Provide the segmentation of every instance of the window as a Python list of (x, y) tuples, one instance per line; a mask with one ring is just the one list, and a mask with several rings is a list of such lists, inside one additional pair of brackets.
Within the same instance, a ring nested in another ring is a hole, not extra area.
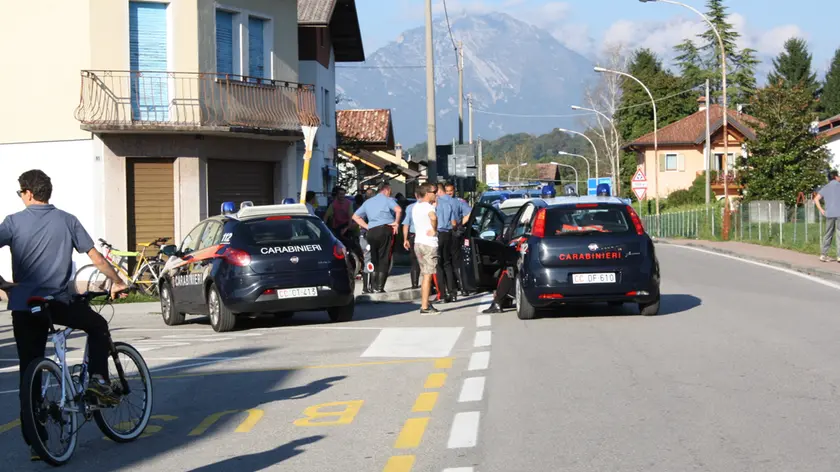
[(514, 239), (525, 235), (530, 232), (531, 220), (534, 213), (535, 208), (532, 204), (528, 204), (522, 211), (513, 230), (511, 234), (510, 239)]
[(331, 126), (330, 112), (331, 110), (330, 95), (330, 91), (324, 88), (323, 98), (323, 102), (322, 121), (325, 126)]
[[(723, 158), (723, 153), (715, 153), (714, 166), (714, 171), (720, 171), (723, 166), (724, 159)], [(730, 172), (734, 169), (735, 163), (734, 153), (728, 153), (727, 168)]]
[(209, 222), (202, 236), (201, 242), (197, 249), (203, 249), (219, 244), (221, 237), (223, 226), (219, 223), (213, 222)]
[(666, 157), (666, 171), (676, 171), (677, 169), (677, 157), (679, 157), (675, 154), (667, 154)]
[(662, 157), (659, 161), (660, 172), (672, 172), (676, 171), (683, 172), (685, 169), (684, 160), (684, 156), (681, 154), (671, 153), (665, 155), (663, 159)]
[(237, 227), (234, 235), (237, 244), (251, 247), (284, 244), (311, 244), (326, 243), (331, 235), (325, 227), (317, 221), (309, 218), (295, 218), (286, 220), (273, 220), (267, 219), (240, 223)]
[(598, 207), (590, 209), (564, 208), (554, 208), (547, 212), (547, 223), (546, 234), (555, 236), (585, 233), (625, 233), (630, 231), (631, 227), (622, 209), (613, 207), (611, 208)]
[(235, 80), (242, 80), (243, 76), (268, 79), (272, 79), (271, 60), (273, 37), (274, 37), (272, 21), (261, 14), (225, 6), (217, 9), (215, 17), (216, 23), (215, 39), (216, 43), (216, 72), (221, 76), (231, 76)]
[(248, 64), (249, 76), (258, 78), (262, 78), (266, 77), (265, 70), (265, 47), (264, 42), (265, 20), (251, 16), (248, 21), (248, 38), (249, 42), (248, 49)]
[(198, 247), (198, 246), (202, 232), (205, 226), (206, 225), (202, 222), (191, 231), (185, 238), (182, 243), (180, 248), (180, 252), (184, 254), (188, 254), (195, 251)]
[(234, 39), (233, 34), (234, 14), (228, 11), (216, 10), (216, 54), (217, 66), (216, 70), (219, 75), (234, 74)]

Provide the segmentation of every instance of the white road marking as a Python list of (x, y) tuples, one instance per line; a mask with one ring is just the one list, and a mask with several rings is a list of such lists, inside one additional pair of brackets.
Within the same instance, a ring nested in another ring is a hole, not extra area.
[(469, 371), (482, 370), (487, 369), (489, 365), (490, 355), (490, 351), (485, 351), (481, 352), (474, 352), (470, 357), (468, 368)]
[(489, 315), (478, 315), (476, 318), (476, 326), (479, 327), (487, 327), (491, 325), (491, 316)]
[(817, 283), (833, 289), (840, 290), (840, 285), (823, 279), (799, 272), (794, 270), (763, 263), (739, 257), (704, 249), (674, 244), (669, 244), (665, 247), (674, 247), (699, 252), (742, 262), (749, 264), (774, 270), (799, 277), (815, 283)]
[(482, 331), (477, 331), (475, 335), (474, 342), (474, 347), (486, 347), (491, 345), (491, 332), (487, 330)]
[(444, 357), (448, 356), (457, 341), (463, 328), (458, 326), (450, 328), (387, 328), (382, 330), (361, 357), (425, 358)]
[(455, 415), (448, 442), (448, 448), (452, 449), (457, 448), (463, 448), (474, 447), (477, 443), (478, 432), (480, 416), (480, 412), (475, 411), (469, 412), (460, 412)]
[(443, 472), (474, 472), (474, 468), (472, 467), (459, 467), (457, 468), (448, 468), (443, 470)]
[(460, 402), (473, 402), (482, 400), (484, 391), (486, 378), (484, 377), (472, 377), (464, 379), (458, 400)]
[(492, 303), (493, 299), (493, 298), (492, 294), (488, 296), (482, 297), (481, 301), (478, 307), (477, 308), (477, 312), (480, 313), (489, 308)]

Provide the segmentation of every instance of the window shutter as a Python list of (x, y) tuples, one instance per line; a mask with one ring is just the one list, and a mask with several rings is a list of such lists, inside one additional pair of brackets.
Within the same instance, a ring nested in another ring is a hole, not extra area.
[(234, 73), (233, 66), (233, 13), (217, 10), (216, 13), (216, 72), (221, 75)]
[(659, 161), (659, 172), (665, 172), (666, 170), (667, 159), (667, 155), (663, 156), (660, 156)]
[(168, 121), (168, 79), (165, 72), (168, 68), (167, 59), (167, 34), (166, 3), (129, 2), (129, 36), (131, 77), (130, 78), (132, 119), (142, 121)]
[(248, 61), (249, 76), (259, 78), (266, 78), (264, 50), (264, 29), (265, 21), (261, 19), (253, 17), (249, 17), (248, 28), (248, 38), (249, 42), (248, 49)]
[(685, 161), (684, 156), (683, 154), (679, 154), (678, 153), (677, 158), (678, 164), (677, 162), (678, 171), (683, 172), (685, 171)]

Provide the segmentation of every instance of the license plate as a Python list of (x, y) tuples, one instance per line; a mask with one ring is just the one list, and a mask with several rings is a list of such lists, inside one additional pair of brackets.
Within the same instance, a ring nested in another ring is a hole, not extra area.
[(308, 287), (304, 288), (277, 289), (277, 295), (279, 299), (299, 298), (306, 297), (317, 297), (317, 288), (313, 287)]
[(573, 274), (573, 284), (599, 284), (616, 283), (616, 273), (585, 273), (583, 274)]

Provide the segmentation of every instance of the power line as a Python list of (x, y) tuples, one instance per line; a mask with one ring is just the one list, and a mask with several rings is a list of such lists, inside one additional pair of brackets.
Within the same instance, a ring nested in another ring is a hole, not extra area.
[(457, 52), (458, 48), (455, 42), (451, 27), (447, 9), (446, 0), (441, 1), (443, 4), (446, 21), (450, 39), (453, 45), (453, 47)]

